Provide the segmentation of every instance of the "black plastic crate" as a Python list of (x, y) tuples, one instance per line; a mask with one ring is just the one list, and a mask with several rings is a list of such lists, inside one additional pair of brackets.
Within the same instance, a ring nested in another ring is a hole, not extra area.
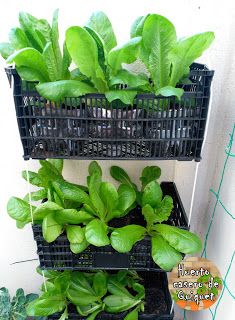
[[(47, 243), (43, 238), (41, 225), (33, 225), (34, 238), (37, 243), (38, 253), (41, 269), (70, 270), (115, 269), (128, 269), (161, 271), (163, 270), (153, 262), (151, 255), (151, 239), (148, 237), (136, 243), (133, 248), (129, 253), (119, 253), (110, 246), (98, 247), (91, 245), (80, 254), (71, 253), (69, 241), (67, 239), (66, 235), (61, 235), (52, 243)], [(170, 182), (163, 182), (161, 185), (164, 195), (168, 195), (172, 196), (174, 203), (174, 207), (167, 223), (171, 225), (179, 227), (188, 230), (187, 219), (185, 211), (174, 183)], [(112, 221), (112, 226), (117, 227), (121, 227), (130, 224), (140, 224), (144, 225), (144, 220), (141, 213), (141, 208), (137, 208), (124, 217), (124, 218)]]
[(103, 94), (90, 94), (77, 98), (66, 98), (63, 103), (54, 103), (39, 96), (35, 88), (35, 83), (22, 81), (14, 68), (7, 68), (6, 72), (10, 82), (14, 77), (14, 98), (19, 130), (24, 152), (24, 159), (66, 158), (71, 159), (111, 159), (115, 158), (124, 159), (171, 159), (200, 161), (202, 145), (207, 117), (211, 82), (214, 72), (208, 70), (205, 65), (192, 64), (190, 74), (191, 84), (183, 85), (185, 92), (180, 102), (174, 97), (169, 98), (156, 96), (152, 94), (139, 94), (135, 99), (133, 106), (128, 106), (118, 101), (114, 101), (110, 105)]
[[(172, 300), (168, 288), (168, 284), (167, 277), (166, 273), (150, 272), (143, 272), (139, 275), (144, 279), (143, 283), (145, 287), (146, 291), (146, 300), (145, 309), (144, 313), (139, 313), (139, 320), (172, 320), (174, 315), (172, 304)], [(108, 314), (103, 312), (95, 319), (100, 320), (121, 320), (126, 316), (127, 312), (116, 314)], [(69, 320), (85, 320), (86, 318), (78, 314), (73, 306), (69, 306)], [(58, 320), (61, 314), (57, 313), (48, 317), (48, 320)]]

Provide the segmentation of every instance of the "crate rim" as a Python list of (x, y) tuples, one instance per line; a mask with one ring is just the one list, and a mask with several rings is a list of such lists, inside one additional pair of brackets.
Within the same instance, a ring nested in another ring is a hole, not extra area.
[[(194, 76), (203, 73), (207, 76), (209, 77), (213, 77), (215, 71), (208, 68), (206, 64), (194, 62), (190, 67), (190, 75)], [(135, 100), (142, 99), (169, 99), (169, 97), (165, 97), (160, 95), (154, 95), (156, 94), (149, 92), (151, 93), (142, 93), (138, 94), (135, 96)], [(99, 93), (89, 93), (81, 96), (75, 97), (65, 97), (65, 99), (68, 98), (66, 99), (75, 98), (73, 99), (82, 98), (102, 98), (106, 99), (105, 93), (101, 93), (97, 92)], [(15, 67), (11, 65), (4, 68), (7, 75), (11, 87), (12, 80), (12, 76), (17, 75), (18, 75), (18, 73)], [(199, 96), (204, 93), (200, 91), (194, 92), (185, 90), (183, 96), (184, 97), (186, 97), (195, 94), (193, 95)], [(33, 91), (29, 93), (31, 93), (36, 96), (37, 96), (41, 97), (39, 93), (36, 92), (38, 91)], [(28, 83), (38, 83), (35, 81), (25, 81)], [(191, 69), (193, 67), (200, 68), (202, 69), (198, 70)]]

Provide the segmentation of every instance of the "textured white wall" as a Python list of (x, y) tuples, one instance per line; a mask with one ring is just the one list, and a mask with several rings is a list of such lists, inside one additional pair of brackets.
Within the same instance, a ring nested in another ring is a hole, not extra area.
[[(7, 34), (10, 28), (17, 25), (17, 16), (19, 11), (27, 11), (35, 15), (51, 19), (54, 8), (60, 8), (60, 25), (62, 33), (71, 25), (83, 24), (94, 10), (102, 10), (106, 12), (112, 21), (120, 43), (128, 39), (128, 31), (132, 22), (136, 17), (150, 12), (164, 15), (173, 21), (180, 37), (208, 30), (216, 31), (216, 41), (200, 61), (207, 62), (216, 72), (213, 87), (213, 103), (207, 139), (203, 153), (204, 157), (200, 165), (194, 206), (191, 227), (203, 233), (203, 227), (208, 215), (209, 187), (215, 184), (217, 175), (214, 170), (217, 156), (217, 148), (222, 140), (222, 134), (231, 122), (230, 115), (232, 111), (234, 78), (235, 73), (231, 66), (234, 44), (233, 34), (235, 29), (234, 16), (234, 0), (224, 0), (222, 7), (220, 1), (210, 0), (205, 1), (199, 0), (146, 0), (142, 1), (104, 0), (79, 0), (24, 1), (20, 0), (16, 1), (0, 1), (0, 41), (7, 41)], [(0, 286), (7, 286), (12, 292), (19, 287), (23, 287), (29, 292), (38, 290), (41, 279), (35, 272), (37, 261), (11, 265), (11, 262), (36, 258), (36, 247), (33, 240), (30, 225), (23, 230), (17, 230), (14, 223), (6, 214), (6, 202), (11, 195), (22, 196), (27, 192), (27, 184), (21, 179), (20, 172), (25, 168), (26, 164), (22, 159), (22, 151), (16, 125), (12, 95), (5, 74), (1, 70), (0, 75), (0, 92), (1, 106), (0, 110), (1, 150), (1, 172), (0, 233)], [(164, 180), (175, 180), (188, 213), (189, 211), (195, 168), (195, 162), (185, 162), (165, 161), (163, 162), (150, 162), (162, 166)], [(88, 161), (65, 161), (65, 176), (73, 181), (84, 181), (87, 170)], [(137, 181), (141, 168), (150, 163), (122, 161), (118, 163), (126, 167)], [(222, 253), (215, 257), (219, 267), (223, 267), (224, 253), (227, 249), (223, 247), (222, 239), (216, 237)], [(106, 175), (110, 165), (118, 162), (101, 161)], [(36, 161), (29, 161), (28, 166), (31, 170), (37, 167)], [(229, 313), (225, 314), (228, 307), (223, 309), (227, 320), (235, 319)], [(4, 62), (0, 60), (0, 69), (4, 68)], [(226, 233), (228, 225), (225, 225), (224, 233)], [(223, 120), (226, 110), (226, 121)], [(226, 82), (226, 91), (223, 87)], [(187, 319), (193, 319), (191, 315)]]

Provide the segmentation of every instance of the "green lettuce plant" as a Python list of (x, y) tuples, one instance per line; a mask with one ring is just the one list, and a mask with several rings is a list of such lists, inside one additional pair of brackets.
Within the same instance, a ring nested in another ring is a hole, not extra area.
[(121, 167), (113, 166), (110, 170), (112, 177), (118, 181), (133, 187), (137, 195), (137, 200), (142, 209), (143, 216), (146, 222), (146, 226), (129, 225), (124, 227), (115, 229), (112, 233), (110, 238), (112, 247), (119, 252), (125, 253), (130, 251), (135, 243), (147, 236), (151, 237), (152, 251), (152, 257), (155, 263), (159, 265), (163, 269), (167, 271), (171, 270), (174, 266), (182, 260), (182, 254), (190, 254), (201, 251), (202, 246), (201, 241), (197, 235), (188, 231), (163, 223), (167, 221), (173, 209), (173, 200), (169, 195), (163, 196), (163, 195), (160, 185), (156, 180), (160, 177), (161, 171), (159, 167), (155, 166), (145, 167), (140, 178), (142, 185), (140, 192), (131, 180), (126, 172)]
[(137, 320), (139, 311), (144, 311), (144, 306), (145, 290), (144, 286), (140, 283), (141, 279), (136, 272), (126, 271), (121, 271), (112, 274), (104, 271), (99, 271), (90, 273), (70, 271), (61, 272), (51, 271), (45, 271), (44, 274), (48, 279), (42, 287), (42, 295), (27, 306), (27, 314), (30, 316), (48, 316), (58, 312), (62, 312), (60, 320), (68, 319), (68, 308), (71, 304), (75, 306), (79, 314), (89, 320), (94, 320), (98, 314), (102, 312), (111, 313), (120, 313), (126, 311), (129, 313), (124, 317), (124, 320)]
[(148, 14), (148, 15), (138, 17), (133, 24), (131, 30), (131, 38), (141, 37), (141, 44), (139, 52), (139, 58), (145, 65), (150, 75), (152, 82), (152, 92), (158, 95), (169, 96), (176, 96), (180, 98), (185, 90), (176, 87), (181, 83), (188, 78), (191, 64), (202, 55), (205, 50), (210, 46), (214, 39), (214, 32), (206, 32), (194, 35), (187, 38), (177, 39), (176, 31), (174, 26), (171, 21), (161, 15), (153, 14)]
[(59, 43), (58, 16), (58, 10), (55, 10), (51, 26), (48, 21), (44, 19), (39, 19), (25, 12), (19, 12), (19, 21), (20, 27), (11, 29), (9, 36), (9, 42), (1, 43), (0, 46), (0, 53), (7, 63), (15, 63), (17, 71), (21, 78), (28, 81), (35, 81), (42, 82), (55, 81), (65, 79), (70, 79), (71, 75), (69, 69), (68, 69), (71, 63), (71, 59), (65, 44), (64, 42), (63, 53), (61, 51)]
[[(102, 12), (96, 12), (91, 17), (86, 26), (82, 27), (77, 26), (71, 27), (66, 31), (66, 43), (69, 53), (77, 67), (73, 72), (74, 79), (69, 81), (59, 81), (55, 83), (46, 83), (40, 84), (36, 87), (40, 94), (48, 99), (56, 101), (62, 99), (67, 96), (76, 97), (85, 93), (104, 93), (109, 102), (115, 100), (120, 100), (125, 104), (132, 104), (135, 96), (140, 89), (149, 85), (148, 77), (142, 74), (136, 75), (127, 70), (122, 68), (123, 63), (129, 64), (133, 62), (137, 59), (141, 41), (141, 37), (135, 37), (123, 45), (117, 45), (116, 38), (110, 21), (106, 15)], [(119, 88), (121, 85), (129, 86), (126, 88)], [(87, 86), (81, 91), (85, 84)]]
[(28, 223), (33, 222), (36, 224), (42, 224), (43, 236), (47, 242), (53, 242), (59, 235), (65, 231), (67, 231), (69, 240), (73, 230), (72, 226), (81, 224), (91, 220), (92, 216), (87, 213), (80, 210), (82, 203), (84, 203), (88, 197), (87, 188), (76, 184), (68, 183), (70, 188), (69, 190), (74, 196), (68, 200), (60, 197), (60, 195), (54, 187), (55, 181), (63, 181), (64, 184), (67, 184), (62, 175), (63, 160), (40, 160), (41, 168), (36, 172), (28, 171), (30, 172), (23, 171), (22, 174), (23, 178), (33, 185), (39, 187), (40, 189), (31, 193), (31, 201), (45, 200), (36, 206), (34, 205), (30, 206), (28, 193), (23, 200), (17, 197), (11, 197), (8, 202), (7, 206), (7, 210), (10, 217), (16, 220), (17, 226), (19, 228), (23, 228)]
[[(22, 79), (39, 82), (37, 89), (40, 95), (55, 102), (62, 100), (66, 97), (78, 97), (90, 93), (99, 93), (104, 94), (109, 102), (104, 106), (109, 107), (109, 103), (116, 100), (121, 102), (125, 105), (133, 104), (135, 96), (139, 93), (153, 93), (157, 95), (181, 97), (184, 91), (178, 85), (185, 82), (189, 74), (189, 67), (210, 45), (214, 39), (214, 32), (206, 32), (184, 39), (177, 40), (175, 27), (169, 20), (162, 16), (155, 14), (150, 14), (136, 19), (131, 28), (131, 39), (122, 45), (118, 45), (110, 20), (103, 12), (95, 12), (84, 27), (72, 26), (67, 31), (62, 55), (59, 45), (58, 20), (58, 9), (53, 16), (52, 26), (44, 19), (39, 20), (27, 13), (20, 13), (19, 17), (20, 27), (12, 29), (9, 36), (10, 43), (0, 43), (0, 52), (9, 64), (14, 62)], [(139, 58), (145, 65), (150, 75), (150, 79), (143, 73), (135, 74), (124, 68), (122, 64), (130, 64), (136, 61)], [(70, 72), (71, 57), (77, 67)]]
[[(40, 160), (41, 168), (36, 172), (23, 172), (23, 177), (32, 184), (42, 188), (31, 194), (31, 200), (36, 201), (43, 199), (45, 200), (37, 205), (29, 206), (29, 194), (23, 199), (13, 197), (8, 201), (7, 210), (10, 217), (16, 220), (18, 228), (22, 228), (33, 220), (34, 224), (41, 224), (44, 239), (49, 243), (55, 241), (61, 234), (65, 232), (70, 243), (72, 253), (81, 253), (91, 244), (99, 247), (111, 244), (114, 249), (121, 253), (129, 252), (135, 243), (147, 236), (151, 237), (153, 259), (163, 270), (171, 270), (182, 258), (182, 254), (194, 253), (201, 250), (201, 241), (195, 234), (164, 223), (168, 220), (173, 208), (173, 199), (168, 195), (164, 196), (157, 180), (161, 174), (161, 169), (156, 166), (150, 166), (143, 169), (141, 177), (141, 189), (139, 190), (122, 168), (115, 166), (111, 167), (111, 176), (121, 183), (117, 190), (112, 183), (102, 181), (102, 171), (97, 162), (93, 161), (89, 165), (87, 181), (87, 187), (73, 184), (65, 180), (62, 175), (63, 160)], [(125, 216), (137, 206), (141, 206), (146, 225), (131, 224), (117, 229), (112, 226), (111, 221)]]
[(23, 199), (15, 197), (10, 198), (7, 205), (7, 210), (10, 217), (16, 220), (18, 228), (22, 228), (28, 223), (32, 222), (32, 215), (34, 224), (42, 224), (43, 237), (49, 243), (54, 241), (65, 231), (70, 244), (71, 251), (75, 253), (79, 253), (86, 249), (90, 244), (97, 246), (104, 246), (110, 244), (109, 235), (112, 229), (108, 224), (112, 219), (123, 217), (132, 209), (136, 196), (134, 190), (128, 186), (123, 184), (119, 186), (118, 190), (110, 183), (101, 181), (102, 173), (100, 166), (95, 162), (91, 162), (89, 169), (89, 175), (87, 179), (88, 188), (71, 183), (65, 180), (61, 174), (63, 166), (62, 160), (40, 160), (41, 168), (36, 172), (25, 172), (24, 170), (22, 176), (32, 184), (42, 188), (30, 194), (33, 201), (43, 199), (47, 200), (36, 206), (30, 206), (29, 201), (29, 194)]
[[(129, 185), (121, 184), (117, 190), (112, 183), (102, 181), (102, 171), (97, 162), (94, 161), (89, 164), (89, 175), (87, 179), (88, 193), (90, 193), (80, 198), (83, 205), (78, 214), (82, 216), (90, 218), (83, 221), (84, 227), (82, 228), (75, 226), (67, 227), (67, 232), (68, 238), (71, 244), (71, 249), (74, 253), (78, 253), (82, 251), (90, 244), (97, 246), (102, 246), (109, 245), (110, 243), (109, 235), (112, 229), (109, 225), (110, 221), (115, 218), (120, 218), (126, 215), (133, 207), (136, 197), (135, 191)], [(78, 190), (72, 189), (69, 183), (63, 180), (59, 180), (52, 183), (61, 198), (65, 200), (74, 200), (77, 196)], [(80, 233), (80, 239), (78, 237)]]

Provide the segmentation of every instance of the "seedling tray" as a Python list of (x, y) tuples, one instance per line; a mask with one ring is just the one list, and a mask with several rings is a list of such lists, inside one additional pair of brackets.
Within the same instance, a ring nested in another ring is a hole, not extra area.
[[(145, 309), (144, 313), (139, 313), (139, 319), (144, 320), (172, 320), (174, 315), (172, 308), (172, 302), (168, 288), (168, 284), (167, 277), (166, 273), (146, 272), (139, 273), (142, 278), (143, 278), (146, 291), (146, 300)], [(123, 320), (127, 313), (125, 312), (117, 314), (108, 314), (104, 312), (95, 318), (98, 320)], [(69, 309), (69, 320), (82, 320), (86, 318), (78, 314), (72, 305)], [(48, 320), (55, 320), (60, 318), (60, 314), (55, 314), (48, 317)]]
[(13, 92), (18, 126), (24, 152), (24, 159), (41, 159), (52, 158), (75, 159), (124, 159), (151, 160), (155, 159), (200, 160), (208, 109), (211, 82), (214, 72), (208, 70), (206, 66), (194, 63), (191, 67), (190, 76), (191, 84), (183, 85), (185, 92), (180, 102), (174, 97), (169, 98), (156, 96), (152, 94), (140, 94), (136, 96), (133, 106), (125, 105), (117, 100), (110, 104), (103, 94), (90, 94), (77, 98), (66, 98), (63, 102), (55, 103), (40, 97), (35, 88), (36, 83), (22, 81), (14, 68), (5, 68), (10, 84), (13, 77)]
[[(40, 267), (43, 269), (66, 270), (74, 270), (113, 269), (128, 269), (143, 270), (164, 271), (153, 262), (151, 255), (151, 239), (148, 237), (136, 243), (132, 250), (128, 253), (123, 254), (116, 251), (110, 246), (96, 247), (91, 245), (80, 254), (73, 254), (70, 249), (70, 245), (66, 235), (61, 235), (52, 243), (47, 243), (43, 238), (41, 225), (33, 225), (34, 238), (37, 244), (38, 254), (40, 262)], [(174, 204), (174, 207), (167, 223), (171, 225), (179, 227), (188, 230), (187, 219), (186, 214), (177, 190), (175, 184), (171, 182), (163, 182), (161, 185), (163, 194), (172, 196)], [(124, 217), (124, 218), (112, 221), (112, 226), (117, 227), (121, 227), (130, 224), (140, 224), (144, 225), (144, 220), (141, 213), (141, 208), (137, 208)]]

